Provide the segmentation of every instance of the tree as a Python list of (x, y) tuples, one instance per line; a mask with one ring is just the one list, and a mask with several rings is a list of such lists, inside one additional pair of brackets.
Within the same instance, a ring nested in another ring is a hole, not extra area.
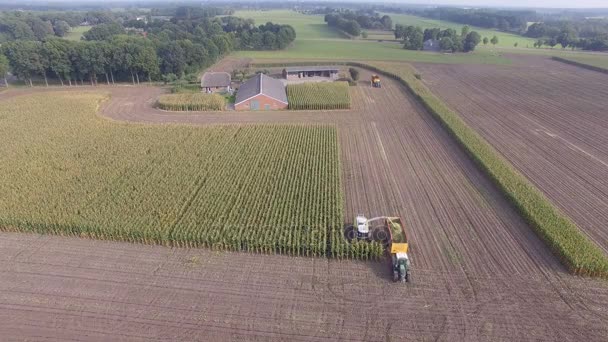
[(435, 40), (437, 40), (441, 31), (439, 28), (432, 28), (430, 29), (425, 29), (424, 32), (424, 36), (423, 40), (426, 41), (430, 39)]
[(424, 35), (422, 30), (420, 27), (408, 26), (404, 30), (403, 43), (404, 41), (404, 49), (413, 50), (419, 50), (423, 49), (424, 45), (424, 39), (423, 41)]
[(69, 33), (70, 29), (71, 29), (69, 25), (66, 21), (60, 20), (58, 20), (54, 23), (53, 28), (55, 35), (59, 37), (63, 37)]
[(368, 38), (368, 34), (367, 31), (362, 31), (361, 36), (362, 38), (366, 39)]
[(391, 17), (387, 15), (385, 15), (381, 18), (381, 22), (385, 30), (391, 30), (393, 25)]
[(483, 44), (486, 45), (489, 43), (489, 39), (486, 37), (484, 37), (483, 40)]
[(71, 41), (55, 38), (43, 42), (42, 49), (43, 52), (46, 57), (47, 66), (59, 79), (62, 85), (64, 85), (64, 79), (68, 81), (71, 86), (72, 63), (70, 57), (73, 53), (74, 45)]
[(498, 37), (496, 35), (494, 36), (493, 37), (490, 42), (495, 46), (499, 41)]
[(556, 40), (564, 49), (572, 43), (576, 41), (576, 33), (573, 28), (569, 27), (565, 27), (555, 38)]
[(466, 25), (462, 27), (461, 32), (461, 36), (464, 40), (466, 38), (470, 31), (470, 27), (467, 25)]
[(481, 40), (481, 36), (475, 31), (471, 31), (473, 32), (468, 33), (465, 38), (463, 44), (463, 51), (466, 52), (473, 51), (478, 44), (479, 44)]
[(160, 60), (160, 67), (161, 73), (165, 74), (169, 74), (169, 73), (181, 76), (183, 74), (187, 64), (184, 50), (178, 42), (174, 41), (169, 42), (161, 45), (158, 49), (158, 56)]
[(3, 78), (5, 86), (8, 87), (7, 75), (9, 71), (9, 62), (7, 58), (4, 54), (0, 52), (0, 78)]
[(359, 78), (359, 71), (355, 68), (349, 68), (349, 72), (351, 76), (351, 78), (355, 81), (357, 81)]
[(37, 75), (43, 75), (45, 68), (44, 58), (41, 54), (41, 43), (37, 41), (22, 41), (9, 42), (2, 46), (4, 53), (8, 59), (10, 67), (14, 74), (20, 79), (29, 82), (30, 87), (33, 86), (31, 79), (32, 76)]
[(454, 49), (454, 44), (453, 40), (449, 37), (448, 38), (447, 36), (440, 39), (439, 45), (442, 51), (450, 51)]
[(50, 22), (44, 21), (38, 17), (34, 16), (31, 16), (26, 19), (27, 24), (29, 25), (37, 40), (43, 40), (46, 36), (50, 35), (54, 35), (53, 27)]
[(83, 34), (83, 38), (88, 41), (97, 40), (107, 40), (116, 35), (124, 34), (125, 32), (124, 28), (120, 24), (116, 23), (106, 23), (95, 26), (88, 31)]

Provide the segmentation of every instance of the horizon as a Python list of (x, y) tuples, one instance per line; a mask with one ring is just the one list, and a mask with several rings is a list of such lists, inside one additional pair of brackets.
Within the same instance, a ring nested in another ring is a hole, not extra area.
[[(519, 9), (560, 9), (575, 10), (579, 9), (586, 10), (603, 10), (608, 9), (608, 5), (605, 0), (582, 0), (574, 2), (570, 0), (515, 0), (506, 2), (499, 0), (430, 0), (423, 2), (419, 0), (409, 1), (398, 0), (386, 1), (356, 0), (287, 0), (280, 3), (314, 2), (319, 3), (334, 3), (338, 2), (345, 3), (395, 4), (402, 5), (465, 7)], [(98, 0), (81, 0), (77, 1), (63, 0), (48, 1), (40, 0), (17, 1), (13, 0), (0, 0), (0, 4), (26, 7), (32, 5), (36, 5), (45, 4), (50, 6), (68, 4), (72, 5), (85, 4), (99, 4)], [(174, 4), (186, 4), (227, 3), (235, 2), (240, 3), (258, 3), (261, 1), (249, 0), (213, 0), (189, 1), (175, 1)], [(137, 4), (166, 3), (166, 1), (158, 0), (139, 1), (137, 0), (106, 0), (104, 4)]]

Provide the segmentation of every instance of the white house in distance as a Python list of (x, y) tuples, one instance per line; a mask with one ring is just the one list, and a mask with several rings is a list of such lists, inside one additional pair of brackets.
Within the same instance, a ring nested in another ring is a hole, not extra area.
[(210, 93), (223, 92), (231, 92), (231, 75), (226, 72), (205, 72), (201, 79), (201, 86), (202, 92)]

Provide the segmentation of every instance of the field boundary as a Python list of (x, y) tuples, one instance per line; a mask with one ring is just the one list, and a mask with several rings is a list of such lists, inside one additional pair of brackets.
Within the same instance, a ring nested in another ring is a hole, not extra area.
[(555, 56), (552, 56), (552, 60), (558, 61), (563, 63), (572, 65), (580, 67), (586, 69), (603, 73), (608, 74), (608, 69), (576, 61), (568, 59)]
[[(438, 98), (420, 81), (416, 79), (413, 67), (404, 64), (392, 65), (397, 71), (390, 70), (391, 64), (380, 65), (372, 63), (343, 62), (339, 64), (365, 68), (392, 78), (406, 87), (414, 96), (442, 125), (458, 142), (484, 173), (488, 175), (509, 200), (513, 203), (516, 209), (567, 268), (575, 274), (608, 279), (608, 258), (603, 251), (579, 230), (577, 226), (550, 201), (526, 178), (522, 175), (483, 138), (472, 128), (466, 124), (461, 117)], [(284, 63), (266, 64), (261, 65), (253, 63), (252, 66), (284, 66)], [(297, 63), (301, 65), (316, 65), (317, 62), (311, 64)]]

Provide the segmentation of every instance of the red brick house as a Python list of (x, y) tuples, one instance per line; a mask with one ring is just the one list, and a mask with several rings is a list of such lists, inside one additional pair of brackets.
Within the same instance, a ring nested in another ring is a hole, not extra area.
[(263, 74), (258, 74), (248, 80), (239, 87), (236, 97), (235, 105), (235, 109), (240, 111), (247, 110), (277, 110), (288, 108), (288, 103), (285, 86), (282, 81), (272, 78)]

